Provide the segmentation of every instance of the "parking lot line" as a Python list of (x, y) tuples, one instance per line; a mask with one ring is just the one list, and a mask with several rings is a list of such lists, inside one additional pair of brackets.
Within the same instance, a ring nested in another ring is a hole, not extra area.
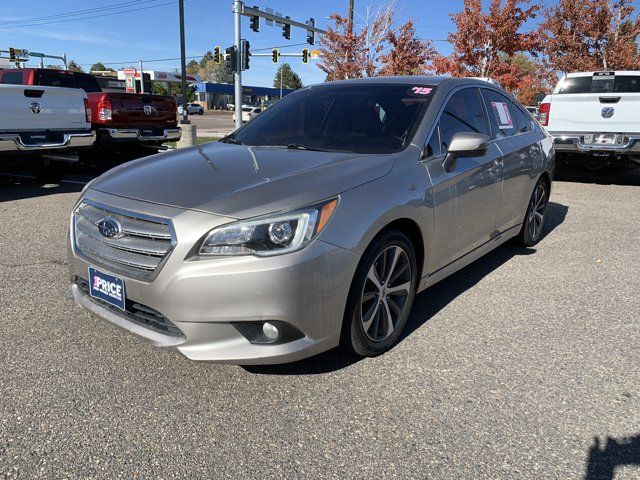
[[(32, 176), (19, 174), (9, 173), (0, 173), (0, 176), (11, 177), (15, 177), (29, 179), (36, 180), (36, 178)], [(86, 185), (87, 182), (78, 181), (70, 180), (61, 180), (60, 183), (65, 183), (82, 185)]]

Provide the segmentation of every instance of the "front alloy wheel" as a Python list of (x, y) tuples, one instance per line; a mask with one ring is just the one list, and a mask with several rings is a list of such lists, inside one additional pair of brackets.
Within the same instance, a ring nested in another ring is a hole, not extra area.
[(399, 246), (394, 245), (387, 248), (379, 255), (370, 267), (363, 289), (361, 297), (361, 320), (363, 329), (368, 338), (376, 342), (384, 340), (392, 334), (403, 315), (412, 286), (412, 269), (407, 253)]
[(398, 341), (407, 322), (415, 294), (417, 282), (417, 268), (415, 252), (409, 239), (401, 231), (389, 230), (376, 238), (365, 252), (356, 271), (350, 290), (343, 324), (342, 341), (344, 346), (362, 356), (375, 356), (388, 350)]
[(541, 178), (536, 185), (530, 200), (521, 231), (517, 239), (520, 244), (527, 247), (533, 246), (540, 240), (544, 225), (546, 209), (548, 202), (548, 190), (546, 182)]

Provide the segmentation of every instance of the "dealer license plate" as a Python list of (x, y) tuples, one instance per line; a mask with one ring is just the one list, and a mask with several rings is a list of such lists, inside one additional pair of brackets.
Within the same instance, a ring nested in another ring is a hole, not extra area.
[(93, 267), (88, 267), (90, 292), (91, 297), (102, 300), (124, 311), (126, 303), (125, 290), (125, 285), (124, 280), (118, 277), (101, 272)]

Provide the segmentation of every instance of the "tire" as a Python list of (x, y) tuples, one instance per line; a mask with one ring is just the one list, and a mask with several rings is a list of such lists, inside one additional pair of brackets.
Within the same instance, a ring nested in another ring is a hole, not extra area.
[(53, 163), (48, 164), (41, 164), (31, 168), (31, 172), (39, 185), (54, 184), (59, 184), (61, 180), (67, 175), (67, 169), (65, 165)]
[(540, 178), (536, 184), (532, 193), (520, 232), (515, 239), (517, 244), (526, 247), (531, 247), (538, 243), (541, 237), (544, 225), (546, 214), (546, 209), (549, 197), (549, 189), (546, 180)]
[(204, 115), (204, 110), (199, 110), (198, 114), (200, 115)]
[[(400, 338), (408, 320), (417, 287), (417, 267), (415, 251), (408, 237), (398, 230), (388, 230), (375, 238), (363, 255), (357, 268), (350, 289), (344, 316), (341, 343), (344, 348), (364, 357), (377, 356), (389, 350)], [(381, 276), (382, 282), (378, 280)]]

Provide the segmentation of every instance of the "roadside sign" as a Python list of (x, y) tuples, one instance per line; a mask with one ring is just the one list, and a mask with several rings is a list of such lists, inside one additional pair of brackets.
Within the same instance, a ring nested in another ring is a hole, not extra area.
[(319, 50), (317, 49), (315, 49), (310, 52), (310, 57), (313, 59), (317, 59), (319, 56)]
[(126, 93), (136, 93), (135, 88), (135, 77), (131, 76), (126, 76), (125, 85), (125, 89)]
[(37, 52), (29, 52), (29, 54), (31, 57), (35, 57), (42, 58), (45, 56), (43, 53)]
[(137, 70), (134, 68), (126, 68), (122, 70), (125, 75), (126, 76), (130, 76), (135, 77), (137, 73)]

